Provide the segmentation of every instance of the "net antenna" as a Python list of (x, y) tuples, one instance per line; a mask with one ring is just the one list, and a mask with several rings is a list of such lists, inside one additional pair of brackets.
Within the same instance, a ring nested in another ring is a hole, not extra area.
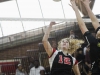
[[(21, 15), (19, 7), (18, 2), (19, 1), (15, 0), (16, 2), (16, 6), (17, 4), (18, 12), (21, 19)], [(22, 19), (21, 21), (22, 27), (25, 34), (25, 38), (26, 37), (26, 33), (25, 30)]]
[[(41, 5), (40, 0), (38, 0), (39, 5), (41, 12), (42, 18), (44, 18), (44, 17)], [(45, 21), (43, 21), (44, 23), (45, 26)]]
[[(18, 5), (18, 1), (16, 0), (16, 4), (18, 9), (18, 12), (21, 19), (21, 15), (20, 10)], [(23, 24), (23, 22), (21, 21), (24, 32), (25, 30)]]
[(61, 0), (61, 4), (64, 17), (65, 18), (66, 18), (63, 5), (62, 0)]

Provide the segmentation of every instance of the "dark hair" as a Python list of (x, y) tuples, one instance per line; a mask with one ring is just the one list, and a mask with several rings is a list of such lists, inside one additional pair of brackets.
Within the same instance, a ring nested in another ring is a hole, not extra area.
[(39, 62), (39, 60), (34, 60), (35, 63), (35, 61)]
[(78, 51), (82, 51), (84, 49), (80, 48), (78, 49), (76, 50)]

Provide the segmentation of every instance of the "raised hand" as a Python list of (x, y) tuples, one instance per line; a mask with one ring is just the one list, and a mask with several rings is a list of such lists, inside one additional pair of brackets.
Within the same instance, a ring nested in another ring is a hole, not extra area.
[(56, 24), (55, 22), (50, 22), (50, 26), (52, 26)]
[(85, 5), (89, 5), (91, 1), (92, 0), (81, 0)]
[(71, 5), (69, 4), (74, 10), (77, 8), (75, 1), (76, 0), (70, 0)]

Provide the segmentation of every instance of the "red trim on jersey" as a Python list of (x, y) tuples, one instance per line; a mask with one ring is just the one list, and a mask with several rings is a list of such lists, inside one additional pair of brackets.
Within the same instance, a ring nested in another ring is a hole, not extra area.
[(76, 59), (74, 66), (75, 65), (79, 62), (77, 60)]
[(52, 53), (50, 57), (49, 55), (49, 58), (52, 57), (52, 56), (56, 50), (56, 49), (53, 48), (53, 52)]

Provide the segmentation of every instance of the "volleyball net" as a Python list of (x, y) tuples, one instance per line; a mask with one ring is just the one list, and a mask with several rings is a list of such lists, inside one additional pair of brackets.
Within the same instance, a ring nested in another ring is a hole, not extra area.
[[(64, 18), (0, 18), (0, 21), (41, 21), (45, 22), (50, 21), (56, 21), (54, 22), (59, 21), (65, 22), (63, 21), (68, 22), (77, 22), (77, 19), (71, 19), (73, 18), (68, 19)], [(83, 18), (83, 21), (86, 22), (91, 22), (91, 19)], [(97, 20), (100, 22), (100, 19)]]

